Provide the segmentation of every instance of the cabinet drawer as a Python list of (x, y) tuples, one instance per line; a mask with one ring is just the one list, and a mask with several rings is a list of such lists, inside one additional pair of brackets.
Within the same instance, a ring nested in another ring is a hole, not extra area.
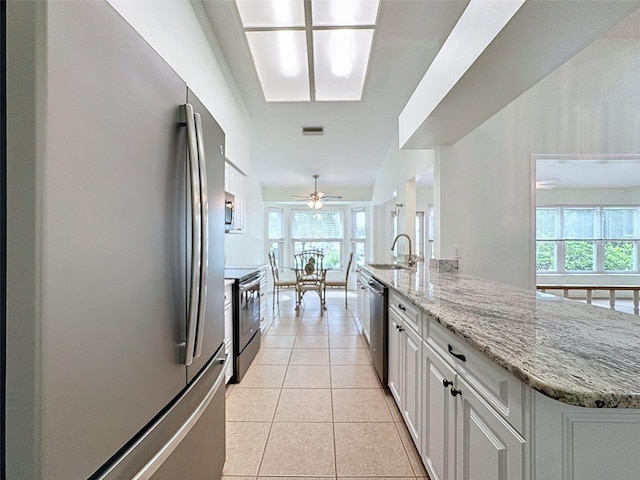
[(389, 289), (389, 308), (393, 308), (403, 319), (410, 326), (420, 335), (422, 336), (422, 330), (421, 313), (417, 306), (412, 303), (406, 298), (396, 292), (396, 291)]
[(523, 434), (524, 422), (523, 406), (524, 384), (514, 377), (504, 369), (490, 362), (461, 339), (441, 325), (436, 320), (429, 318), (427, 322), (425, 335), (427, 343), (435, 350), (491, 405), (520, 433)]

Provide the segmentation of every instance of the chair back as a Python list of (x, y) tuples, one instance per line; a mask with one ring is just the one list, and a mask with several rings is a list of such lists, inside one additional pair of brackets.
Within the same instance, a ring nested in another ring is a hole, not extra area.
[(353, 259), (353, 252), (354, 251), (350, 252), (349, 258), (346, 269), (345, 282), (348, 282), (348, 279), (352, 263)]
[(296, 279), (297, 283), (301, 285), (310, 285), (315, 284), (320, 285), (324, 283), (326, 272), (323, 263), (324, 259), (324, 255), (321, 251), (315, 250), (307, 250), (294, 255)]
[(280, 281), (279, 280), (279, 274), (276, 260), (275, 255), (273, 251), (270, 251), (268, 254), (270, 265), (271, 270), (274, 282)]

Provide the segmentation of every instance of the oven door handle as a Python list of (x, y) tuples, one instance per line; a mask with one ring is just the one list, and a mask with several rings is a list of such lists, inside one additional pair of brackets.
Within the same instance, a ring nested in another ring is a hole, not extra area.
[(239, 287), (240, 291), (243, 292), (256, 290), (256, 287), (259, 287), (260, 283), (260, 279), (248, 283), (240, 284)]

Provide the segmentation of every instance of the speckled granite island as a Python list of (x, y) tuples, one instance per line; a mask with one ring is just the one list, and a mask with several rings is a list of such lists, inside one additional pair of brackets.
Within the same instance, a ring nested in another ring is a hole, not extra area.
[[(477, 278), (451, 273), (438, 273), (420, 265), (416, 270), (395, 270), (361, 267), (390, 288), (389, 315), (389, 386), (393, 394), (392, 368), (400, 368), (403, 375), (415, 371), (418, 387), (410, 382), (404, 386), (405, 398), (396, 399), (432, 479), (470, 479), (477, 480), (514, 479), (565, 480), (640, 479), (640, 319), (635, 316)], [(421, 326), (407, 317), (412, 308), (421, 313)], [(417, 340), (421, 340), (419, 366), (413, 365), (412, 355), (417, 355)], [(400, 351), (400, 367), (391, 365)]]

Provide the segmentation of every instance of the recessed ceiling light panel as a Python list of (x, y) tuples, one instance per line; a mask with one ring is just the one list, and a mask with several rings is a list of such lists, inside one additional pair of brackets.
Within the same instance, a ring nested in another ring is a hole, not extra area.
[(304, 31), (288, 31), (250, 31), (245, 33), (265, 98), (266, 102), (287, 102), (310, 101), (309, 82), (309, 74), (306, 53), (306, 36)]
[(379, 7), (379, 0), (312, 0), (312, 8), (313, 26), (372, 26), (376, 24)]
[(236, 0), (236, 2), (242, 23), (245, 28), (298, 27), (305, 27), (304, 1), (298, 0)]
[(357, 101), (361, 100), (373, 38), (374, 29), (336, 29), (334, 30), (318, 30), (313, 32), (314, 50), (314, 61), (316, 96), (316, 101)]

